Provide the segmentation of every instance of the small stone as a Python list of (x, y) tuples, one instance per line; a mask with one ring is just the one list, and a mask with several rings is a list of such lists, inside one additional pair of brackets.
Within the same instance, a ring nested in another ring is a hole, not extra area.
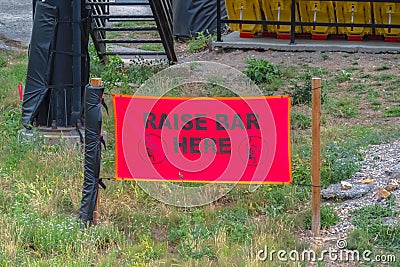
[(374, 184), (374, 180), (372, 179), (365, 179), (361, 181), (361, 184)]
[(128, 86), (132, 88), (139, 88), (139, 85), (138, 85), (134, 83), (128, 83)]
[(383, 188), (382, 188), (375, 194), (375, 198), (379, 199), (378, 200), (386, 199), (392, 194), (389, 191)]
[(390, 183), (383, 189), (385, 189), (390, 192), (394, 191), (398, 189), (398, 184), (396, 183)]
[(321, 190), (321, 194), (324, 199), (353, 199), (362, 197), (373, 189), (373, 185), (367, 184), (354, 184), (352, 188), (348, 190), (341, 190), (341, 184), (333, 184), (328, 187), (328, 188)]
[(348, 182), (344, 181), (342, 181), (341, 184), (341, 189), (344, 190), (348, 190), (352, 188), (352, 184)]

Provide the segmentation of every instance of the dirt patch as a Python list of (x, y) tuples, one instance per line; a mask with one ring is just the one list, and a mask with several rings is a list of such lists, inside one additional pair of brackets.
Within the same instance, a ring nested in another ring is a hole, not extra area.
[(15, 40), (10, 39), (4, 36), (5, 35), (0, 35), (0, 41), (4, 42), (4, 43), (6, 46), (15, 48), (22, 49), (26, 48), (21, 41)]

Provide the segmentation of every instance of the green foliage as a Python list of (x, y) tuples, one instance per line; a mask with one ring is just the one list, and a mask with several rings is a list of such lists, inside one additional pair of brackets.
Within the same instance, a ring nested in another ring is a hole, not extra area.
[(140, 49), (148, 51), (155, 51), (160, 52), (164, 51), (164, 48), (162, 44), (152, 44), (148, 43), (150, 44), (142, 44), (140, 47)]
[(266, 60), (251, 58), (253, 59), (250, 59), (246, 60), (247, 67), (244, 72), (247, 76), (257, 84), (268, 83), (272, 81), (274, 77), (279, 77), (280, 73), (278, 67), (272, 64)]
[(292, 90), (288, 93), (291, 95), (292, 99), (292, 103), (293, 105), (300, 104), (306, 104), (311, 103), (312, 93), (312, 73), (308, 71), (306, 71), (301, 74), (299, 81), (295, 80), (291, 81), (292, 86)]
[(368, 232), (367, 232), (363, 229), (356, 229), (353, 231), (349, 233), (347, 240), (347, 245), (346, 249), (353, 250), (365, 251), (366, 250), (372, 250), (373, 246), (372, 242), (372, 238)]
[(3, 68), (7, 66), (8, 64), (8, 56), (6, 54), (0, 53), (0, 68)]
[(358, 101), (349, 97), (345, 97), (343, 98), (337, 99), (331, 98), (327, 103), (325, 107), (329, 113), (336, 117), (347, 118), (353, 118), (357, 116), (358, 110)]
[(134, 83), (139, 86), (142, 84), (156, 73), (164, 69), (169, 66), (164, 62), (166, 61), (158, 60), (151, 60), (153, 61), (145, 60), (140, 58), (136, 60), (135, 60), (133, 64), (129, 65), (129, 66), (126, 71), (127, 79), (132, 83)]
[(219, 211), (215, 223), (209, 225), (200, 209), (195, 209), (192, 213), (184, 215), (179, 223), (178, 227), (172, 227), (169, 232), (168, 236), (168, 240), (174, 244), (176, 244), (180, 255), (184, 258), (188, 258), (199, 259), (205, 256), (209, 257), (213, 257), (215, 253), (212, 249), (211, 242), (219, 235), (226, 235), (227, 239), (230, 243), (239, 243), (248, 242), (252, 237), (254, 227), (247, 224), (248, 217), (249, 215), (247, 210), (239, 207), (232, 209), (228, 209), (223, 211)]
[(118, 85), (123, 84), (128, 82), (128, 78), (124, 70), (124, 63), (121, 58), (121, 57), (117, 55), (113, 56), (108, 56), (109, 61), (108, 64), (104, 64), (99, 58), (93, 44), (89, 45), (89, 53), (91, 61), (90, 72), (92, 77), (99, 77), (103, 79), (103, 82), (106, 88), (113, 87)]
[(352, 73), (347, 70), (342, 69), (336, 76), (336, 78), (337, 82), (341, 83), (347, 81), (353, 80), (353, 76)]
[(324, 161), (321, 170), (321, 179), (326, 186), (332, 183), (336, 183), (349, 178), (355, 172), (359, 171), (359, 162), (363, 159), (363, 155), (360, 150), (370, 145), (379, 144), (392, 139), (399, 135), (396, 132), (376, 130), (361, 127), (353, 129), (350, 134), (353, 138), (346, 138), (346, 134), (340, 138), (340, 142), (336, 141), (328, 143), (326, 147), (323, 151)]
[(329, 55), (328, 55), (325, 53), (321, 53), (321, 56), (323, 60), (328, 60), (330, 58)]
[(364, 94), (370, 90), (371, 90), (371, 87), (370, 86), (365, 84), (359, 83), (360, 84), (356, 84), (351, 86), (351, 90), (352, 92), (356, 92), (361, 95), (362, 94)]
[[(260, 188), (260, 198), (264, 200), (265, 203), (257, 204), (257, 211), (273, 218), (286, 218), (287, 213), (289, 213), (297, 209), (300, 202), (309, 198), (309, 191), (305, 190), (301, 187), (291, 186), (271, 185), (266, 185)], [(295, 182), (295, 184), (301, 184), (303, 181), (299, 178), (293, 174), (293, 179)]]
[[(297, 183), (308, 182), (309, 179), (311, 175), (311, 160), (310, 158), (311, 152), (309, 148), (307, 148), (307, 149), (303, 147), (292, 153), (292, 170), (293, 180)], [(304, 151), (308, 151), (310, 154), (304, 154)], [(300, 153), (299, 151), (300, 149), (304, 150)]]
[(390, 74), (382, 73), (384, 74), (380, 74), (373, 77), (374, 80), (377, 81), (387, 81), (392, 80), (394, 79), (394, 75)]
[[(102, 191), (101, 226), (82, 230), (74, 219), (80, 203), (83, 174), (82, 166), (83, 152), (56, 146), (41, 145), (17, 141), (17, 131), (20, 127), (21, 103), (18, 98), (17, 84), (26, 78), (26, 61), (23, 55), (7, 54), (8, 64), (0, 69), (0, 194), (0, 266), (169, 266), (173, 265), (192, 266), (241, 266), (252, 265), (251, 248), (262, 248), (267, 244), (269, 248), (298, 248), (297, 230), (303, 231), (309, 223), (306, 212), (310, 197), (310, 172), (311, 141), (309, 133), (310, 119), (300, 106), (292, 114), (292, 164), (293, 184), (288, 186), (276, 185), (262, 185), (253, 192), (246, 186), (238, 186), (224, 198), (204, 207), (193, 209), (180, 209), (160, 203), (150, 197), (134, 182), (107, 181), (108, 190)], [(322, 144), (322, 181), (324, 186), (347, 178), (360, 167), (355, 163), (363, 159), (362, 149), (371, 144), (379, 144), (399, 137), (398, 127), (389, 126), (393, 119), (385, 119), (375, 113), (378, 126), (364, 127), (350, 126), (360, 122), (363, 108), (352, 117), (341, 117), (323, 125)], [(330, 112), (340, 112), (328, 106), (340, 102), (334, 98), (348, 96), (343, 106), (355, 106), (366, 101), (379, 100), (382, 106), (387, 106), (398, 97), (398, 79), (395, 73), (392, 80), (386, 75), (378, 75), (382, 86), (377, 90), (376, 83), (371, 81), (378, 76), (356, 72), (352, 75), (355, 81), (350, 88), (337, 85), (337, 75), (305, 65), (278, 66), (278, 74), (269, 75), (270, 81), (258, 85), (267, 93), (280, 93), (291, 84), (307, 87), (305, 82), (315, 76), (325, 76), (322, 87), (330, 96), (323, 107)], [(351, 233), (348, 240), (349, 246), (368, 248), (379, 246), (387, 251), (399, 249), (399, 226), (385, 224), (400, 214), (375, 207), (373, 211), (365, 210), (352, 214), (354, 222), (360, 229)], [(110, 66), (103, 65), (94, 54), (92, 75), (102, 77), (104, 72), (110, 92), (132, 92), (131, 83), (139, 85), (165, 66), (156, 62), (136, 60), (133, 65), (121, 64), (120, 58), (113, 58)], [(113, 118), (105, 115), (103, 121), (108, 134), (108, 150), (102, 153), (102, 177), (112, 177), (114, 170)], [(209, 96), (220, 96), (229, 95), (225, 88), (218, 86), (219, 78), (217, 74), (203, 87), (190, 88), (196, 93), (200, 90)], [(322, 207), (322, 227), (327, 227), (335, 223), (337, 219), (332, 207)], [(270, 266), (282, 266), (282, 262), (271, 262)], [(345, 120), (339, 118), (345, 118), (350, 122), (345, 126), (339, 125)], [(176, 91), (176, 96), (181, 96), (184, 91)], [(111, 101), (108, 94), (105, 101)]]
[(193, 212), (192, 216), (184, 215), (178, 227), (176, 228), (171, 228), (168, 237), (169, 241), (173, 243), (177, 243), (179, 245), (177, 247), (180, 255), (185, 258), (199, 259), (205, 256), (212, 257), (213, 253), (209, 245), (204, 244), (206, 240), (212, 236), (213, 232), (210, 228), (205, 225), (205, 220), (201, 213), (201, 210), (197, 209)]
[(189, 43), (189, 47), (187, 51), (189, 53), (193, 53), (200, 52), (205, 50), (211, 45), (212, 41), (216, 40), (216, 36), (212, 35), (207, 31), (206, 33), (198, 32), (196, 37), (193, 38), (189, 40), (188, 45)]
[(221, 229), (225, 231), (229, 239), (234, 242), (245, 242), (250, 240), (252, 236), (253, 232), (253, 226), (247, 224), (246, 222), (248, 218), (248, 211), (239, 207), (235, 209), (228, 210), (218, 215), (217, 227), (221, 230)]
[(379, 110), (382, 104), (382, 102), (376, 99), (374, 99), (370, 98), (369, 101), (370, 99), (370, 104), (372, 105), (375, 110)]
[[(321, 225), (321, 229), (325, 229), (330, 227), (332, 226), (339, 221), (339, 217), (333, 207), (328, 205), (322, 205), (321, 208), (321, 219), (320, 221)], [(305, 219), (305, 223), (306, 229), (311, 229), (312, 224), (311, 211), (312, 210), (308, 210)]]
[(377, 67), (373, 70), (378, 71), (382, 71), (391, 69), (392, 68), (386, 65), (382, 65), (382, 66)]
[(389, 108), (388, 108), (384, 110), (384, 116), (387, 117), (400, 117), (400, 106), (394, 106)]
[(362, 160), (362, 156), (358, 151), (359, 146), (355, 143), (350, 142), (338, 144), (337, 142), (333, 142), (328, 144), (324, 154), (325, 158), (325, 162), (322, 175), (327, 177), (322, 178), (329, 183), (336, 183), (349, 178), (352, 174), (360, 170), (359, 161)]
[(296, 112), (292, 112), (291, 115), (291, 124), (294, 129), (306, 129), (311, 127), (311, 119), (310, 117), (300, 113)]
[(382, 224), (382, 218), (387, 217), (396, 216), (400, 213), (397, 211), (393, 211), (391, 205), (385, 206), (384, 206), (380, 204), (375, 204), (373, 205), (369, 205), (357, 210), (355, 210), (351, 213), (356, 216), (355, 217), (352, 222), (353, 222), (354, 226), (367, 228), (371, 226), (371, 224), (376, 224), (374, 223)]
[[(308, 65), (305, 65), (301, 72), (299, 74), (297, 79), (290, 79), (290, 85), (291, 89), (285, 92), (286, 93), (292, 96), (292, 105), (305, 104), (310, 104), (312, 99), (312, 78), (317, 77), (322, 77), (327, 72), (320, 68), (309, 67)], [(322, 86), (321, 91), (321, 103), (324, 103), (327, 97), (325, 90), (326, 85), (324, 81), (321, 86)]]
[[(43, 218), (35, 213), (22, 213), (17, 212), (9, 219), (17, 222), (16, 227), (22, 229), (18, 236), (29, 248), (40, 252), (44, 255), (54, 255), (61, 254), (72, 251), (76, 253), (82, 252), (88, 246), (96, 248), (106, 248), (110, 244), (123, 241), (124, 237), (120, 234), (116, 228), (104, 230), (104, 227), (99, 227), (84, 229), (77, 223), (75, 218), (59, 215), (49, 218)], [(14, 207), (15, 212), (18, 207)], [(17, 202), (15, 205), (19, 205)]]
[(117, 55), (108, 57), (109, 61), (108, 64), (104, 64), (98, 57), (93, 45), (89, 45), (89, 51), (91, 58), (91, 77), (100, 77), (103, 79), (106, 89), (109, 89), (119, 87), (119, 91), (122, 93), (132, 93), (132, 89), (129, 85), (133, 84), (139, 86), (152, 76), (157, 72), (169, 66), (162, 60), (146, 60), (142, 58), (138, 58), (132, 62), (133, 63), (126, 67), (120, 56)]
[[(393, 210), (394, 201), (389, 201), (389, 206), (384, 206), (380, 204), (369, 205), (357, 210), (352, 212), (354, 218), (352, 222), (359, 230), (369, 234), (363, 236), (363, 244), (370, 244), (382, 246), (386, 247), (390, 247), (390, 249), (395, 250), (400, 248), (400, 225), (398, 224), (390, 225), (386, 224), (384, 219), (390, 217), (397, 217), (400, 212)], [(356, 231), (353, 235), (360, 235)], [(354, 246), (361, 245), (355, 242)]]

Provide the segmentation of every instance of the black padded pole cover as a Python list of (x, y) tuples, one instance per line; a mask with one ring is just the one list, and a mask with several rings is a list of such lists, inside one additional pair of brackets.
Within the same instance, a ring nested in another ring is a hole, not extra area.
[(52, 57), (52, 52), (57, 21), (57, 8), (42, 2), (37, 2), (35, 15), (33, 25), (32, 34), (29, 51), (29, 56), (25, 89), (22, 108), (22, 123), (24, 127), (29, 128), (33, 121), (33, 119), (36, 115), (40, 106), (45, 99), (48, 92), (49, 79)]
[(86, 86), (84, 104), (85, 123), (86, 127), (85, 132), (85, 152), (84, 175), (84, 181), (83, 185), (81, 205), (79, 213), (79, 218), (84, 225), (91, 224), (93, 223), (93, 213), (96, 203), (98, 192), (99, 177), (100, 173), (101, 151), (101, 138), (102, 116), (102, 98), (104, 90), (104, 86), (97, 87), (88, 85)]

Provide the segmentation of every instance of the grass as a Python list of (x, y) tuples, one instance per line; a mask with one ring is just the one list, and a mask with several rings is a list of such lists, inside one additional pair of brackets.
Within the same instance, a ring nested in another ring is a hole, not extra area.
[(189, 47), (187, 51), (189, 53), (194, 53), (204, 51), (210, 47), (213, 40), (216, 40), (216, 36), (213, 35), (208, 33), (208, 31), (205, 33), (200, 33), (202, 32), (197, 33), (197, 36), (192, 38), (188, 42)]
[(400, 117), (400, 106), (395, 106), (385, 109), (384, 114), (385, 117)]
[(140, 49), (150, 51), (155, 51), (160, 52), (164, 51), (164, 48), (162, 44), (142, 44), (140, 47)]
[(382, 66), (377, 67), (373, 70), (378, 71), (382, 71), (389, 70), (392, 68), (386, 65), (382, 65)]
[(400, 255), (399, 251), (400, 247), (400, 243), (398, 238), (400, 234), (400, 224), (389, 224), (385, 222), (385, 218), (389, 218), (398, 217), (399, 212), (394, 210), (395, 202), (391, 199), (386, 207), (380, 204), (369, 205), (357, 210), (353, 211), (354, 218), (352, 222), (358, 229), (351, 233), (349, 237), (348, 248), (351, 249), (357, 249), (361, 251), (368, 250), (374, 251), (376, 255), (383, 252), (390, 253), (398, 258)]
[(358, 105), (358, 101), (349, 97), (345, 97), (337, 99), (331, 98), (326, 105), (327, 112), (331, 114), (336, 117), (345, 118), (353, 118), (357, 116)]
[[(322, 155), (321, 175), (324, 186), (346, 179), (359, 169), (358, 161), (364, 159), (360, 150), (371, 144), (379, 144), (399, 137), (398, 127), (388, 125), (364, 125), (362, 110), (357, 109), (363, 100), (380, 101), (382, 106), (387, 106), (387, 99), (380, 98), (379, 89), (373, 85), (365, 88), (361, 85), (347, 88), (342, 87), (338, 74), (310, 66), (276, 66), (280, 85), (272, 85), (277, 79), (258, 82), (274, 94), (282, 94), (288, 87), (292, 93), (298, 87), (298, 96), (306, 95), (304, 103), (297, 103), (293, 106), (291, 118), (293, 177), (294, 185), (262, 185), (254, 191), (246, 185), (237, 186), (223, 198), (209, 205), (196, 208), (175, 208), (161, 203), (148, 196), (136, 182), (106, 180), (107, 189), (101, 192), (101, 225), (82, 230), (75, 222), (80, 203), (83, 174), (83, 155), (81, 150), (57, 146), (39, 145), (19, 142), (16, 132), (20, 129), (21, 103), (18, 98), (17, 84), (25, 81), (26, 69), (26, 54), (7, 53), (3, 58), (7, 58), (7, 63), (0, 67), (0, 187), (0, 266), (7, 266), (178, 266), (293, 266), (293, 264), (276, 261), (267, 263), (257, 261), (255, 253), (266, 246), (272, 249), (306, 249), (309, 245), (300, 240), (297, 234), (309, 228), (310, 220), (308, 210), (310, 199), (311, 125), (307, 78), (316, 75), (323, 77), (326, 98), (323, 104)], [(124, 65), (118, 57), (111, 57), (109, 66), (102, 65), (96, 58), (92, 58), (92, 75), (102, 77), (107, 87), (106, 101), (110, 107), (110, 93), (134, 93), (135, 87), (128, 85), (135, 82), (138, 86), (155, 73), (167, 66), (161, 62), (149, 62), (139, 59), (129, 67)], [(398, 227), (389, 228), (373, 218), (388, 214), (376, 207), (376, 211), (362, 210), (354, 215), (360, 230), (351, 233), (353, 247), (383, 248), (387, 253), (398, 246)], [(110, 115), (104, 114), (103, 125), (108, 134), (108, 149), (102, 153), (102, 177), (113, 177), (114, 165), (113, 115), (111, 110)], [(322, 227), (328, 227), (339, 221), (333, 207), (324, 205), (322, 209)], [(220, 88), (210, 85), (207, 90), (210, 95), (227, 94)], [(352, 85), (360, 84), (361, 74), (351, 73)], [(383, 80), (386, 86), (393, 80)], [(395, 110), (389, 114), (397, 114)]]

